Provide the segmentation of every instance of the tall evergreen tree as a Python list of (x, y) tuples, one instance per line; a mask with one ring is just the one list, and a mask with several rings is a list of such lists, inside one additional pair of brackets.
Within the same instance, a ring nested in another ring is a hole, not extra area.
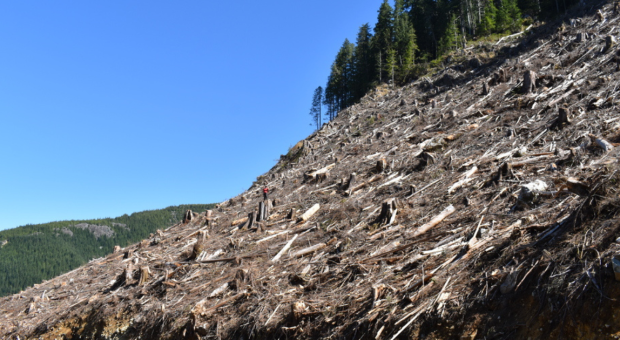
[(500, 0), (496, 15), (496, 32), (503, 33), (510, 28), (512, 19), (511, 21), (508, 3), (508, 0)]
[(522, 19), (521, 18), (521, 12), (519, 8), (516, 0), (504, 0), (506, 6), (509, 19), (509, 23), (508, 28), (514, 33), (520, 31)]
[(448, 24), (440, 40), (439, 47), (440, 54), (445, 54), (455, 49), (458, 44), (458, 36), (457, 19), (455, 14), (453, 14), (448, 22)]
[(488, 35), (494, 32), (496, 24), (496, 19), (497, 9), (494, 4), (492, 0), (488, 0), (486, 5), (484, 9), (484, 15), (482, 18), (480, 25), (480, 33), (484, 35)]
[(321, 109), (323, 100), (323, 88), (320, 86), (315, 89), (313, 96), (312, 105), (310, 110), (310, 114), (314, 123), (316, 124), (316, 128), (317, 130), (321, 127), (322, 123), (321, 119), (322, 115)]
[(383, 81), (387, 73), (384, 71), (387, 69), (386, 64), (386, 59), (388, 56), (388, 51), (392, 48), (393, 36), (393, 9), (387, 0), (383, 1), (378, 12), (378, 20), (374, 30), (375, 34), (372, 41), (372, 48), (373, 54), (377, 59), (377, 64), (379, 76), (379, 82)]
[[(415, 62), (415, 52), (417, 49), (415, 31), (412, 24), (410, 22), (408, 16), (405, 12), (397, 10), (395, 19), (394, 38), (394, 42), (398, 68), (398, 75), (399, 81), (405, 81), (409, 76)], [(403, 7), (402, 2), (404, 0), (397, 0), (397, 9)], [(398, 5), (399, 1), (402, 4)]]
[(360, 27), (357, 37), (356, 45), (353, 56), (354, 72), (353, 71), (354, 81), (353, 92), (354, 100), (356, 101), (364, 96), (370, 88), (372, 82), (376, 77), (375, 73), (376, 69), (374, 65), (374, 58), (372, 57), (371, 44), (372, 35), (368, 24), (365, 24)]

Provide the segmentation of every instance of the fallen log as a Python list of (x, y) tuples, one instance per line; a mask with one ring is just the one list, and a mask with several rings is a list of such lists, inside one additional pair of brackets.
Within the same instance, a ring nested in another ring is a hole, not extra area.
[(474, 165), (470, 170), (465, 173), (464, 172), (463, 178), (452, 185), (448, 190), (448, 194), (451, 194), (455, 192), (455, 191), (474, 179), (474, 178), (471, 177), (477, 172), (478, 168)]
[(614, 148), (612, 144), (609, 142), (601, 138), (594, 136), (596, 135), (589, 134), (589, 136), (604, 152), (608, 152), (612, 150)]
[(446, 217), (455, 212), (455, 209), (453, 205), (449, 205), (449, 206), (445, 208), (442, 212), (433, 218), (432, 220), (420, 227), (414, 232), (413, 237), (416, 237), (422, 234), (426, 233), (426, 232), (434, 227), (446, 218)]
[(299, 257), (312, 253), (325, 247), (326, 247), (326, 244), (324, 243), (320, 243), (309, 247), (308, 247), (298, 251), (291, 255), (291, 257)]
[(303, 214), (298, 220), (298, 222), (304, 222), (306, 221), (316, 213), (320, 208), (320, 203), (319, 205), (318, 203), (314, 205)]
[(297, 238), (299, 235), (300, 234), (296, 234), (293, 238), (286, 243), (286, 244), (271, 261), (274, 262), (278, 262), (285, 252), (290, 248), (293, 243)]

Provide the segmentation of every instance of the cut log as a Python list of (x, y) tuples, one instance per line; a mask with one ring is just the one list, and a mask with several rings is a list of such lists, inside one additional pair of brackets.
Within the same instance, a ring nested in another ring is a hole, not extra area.
[(463, 178), (452, 185), (448, 190), (448, 194), (451, 194), (455, 192), (455, 191), (473, 180), (475, 179), (471, 177), (477, 172), (478, 168), (474, 165), (471, 169), (464, 173)]
[(591, 134), (589, 134), (589, 136), (603, 151), (608, 152), (612, 150), (614, 148), (612, 144), (609, 142), (603, 139)]
[(319, 210), (320, 206), (318, 203), (314, 205), (303, 214), (298, 220), (298, 222), (304, 222), (306, 221), (311, 217)]
[(537, 76), (535, 72), (528, 70), (529, 71), (525, 71), (524, 75), (523, 86), (523, 92), (526, 94), (533, 92), (536, 88), (536, 80)]
[(280, 259), (286, 252), (288, 250), (299, 235), (300, 234), (296, 234), (293, 238), (286, 243), (286, 244), (271, 261), (274, 262), (278, 262)]
[(523, 185), (520, 192), (518, 199), (524, 202), (530, 202), (535, 201), (539, 194), (547, 189), (547, 184), (541, 180), (536, 180), (536, 181)]
[(304, 175), (306, 181), (307, 180), (317, 180), (317, 176), (321, 174), (325, 174), (329, 172), (336, 164), (337, 163), (333, 163), (325, 167), (315, 171), (309, 172)]
[(243, 223), (246, 223), (248, 221), (248, 217), (243, 217), (243, 218), (235, 220), (232, 221), (231, 226), (234, 226), (239, 225)]
[(326, 245), (325, 243), (321, 243), (308, 247), (298, 251), (291, 255), (291, 257), (300, 257), (305, 255), (310, 254), (323, 248), (327, 246)]
[(455, 212), (455, 209), (453, 205), (449, 205), (449, 206), (445, 208), (442, 212), (433, 218), (432, 220), (420, 227), (414, 232), (413, 237), (416, 237), (427, 232), (429, 230), (436, 226), (438, 224), (451, 214)]

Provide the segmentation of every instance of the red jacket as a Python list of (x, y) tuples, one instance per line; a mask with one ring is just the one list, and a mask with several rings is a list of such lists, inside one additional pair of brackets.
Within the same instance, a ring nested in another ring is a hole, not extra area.
[(269, 190), (266, 186), (263, 190), (263, 193), (268, 193), (269, 191)]

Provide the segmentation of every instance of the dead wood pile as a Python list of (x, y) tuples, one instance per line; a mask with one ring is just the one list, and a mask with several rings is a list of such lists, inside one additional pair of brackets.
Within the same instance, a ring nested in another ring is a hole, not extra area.
[(312, 135), (262, 177), (271, 190), (268, 201), (263, 201), (262, 182), (210, 212), (187, 214), (184, 222), (152, 235), (149, 239), (0, 301), (0, 338), (54, 338), (69, 334), (106, 339), (123, 334), (148, 338), (338, 338), (396, 339), (435, 333), (435, 338), (475, 338), (478, 331), (538, 337), (556, 333), (562, 312), (540, 327), (528, 317), (501, 324), (492, 308), (522, 296), (538, 299), (540, 310), (556, 307), (568, 311), (586, 297), (604, 300), (613, 275), (608, 259), (619, 250), (617, 213), (620, 206), (618, 165), (620, 136), (618, 46), (604, 37), (617, 35), (618, 18), (610, 4), (600, 8), (605, 20), (593, 20), (594, 13), (552, 35), (534, 34), (496, 47), (521, 52), (487, 60), (486, 66), (462, 72), (451, 69), (449, 83), (444, 72), (396, 90), (381, 86)]

